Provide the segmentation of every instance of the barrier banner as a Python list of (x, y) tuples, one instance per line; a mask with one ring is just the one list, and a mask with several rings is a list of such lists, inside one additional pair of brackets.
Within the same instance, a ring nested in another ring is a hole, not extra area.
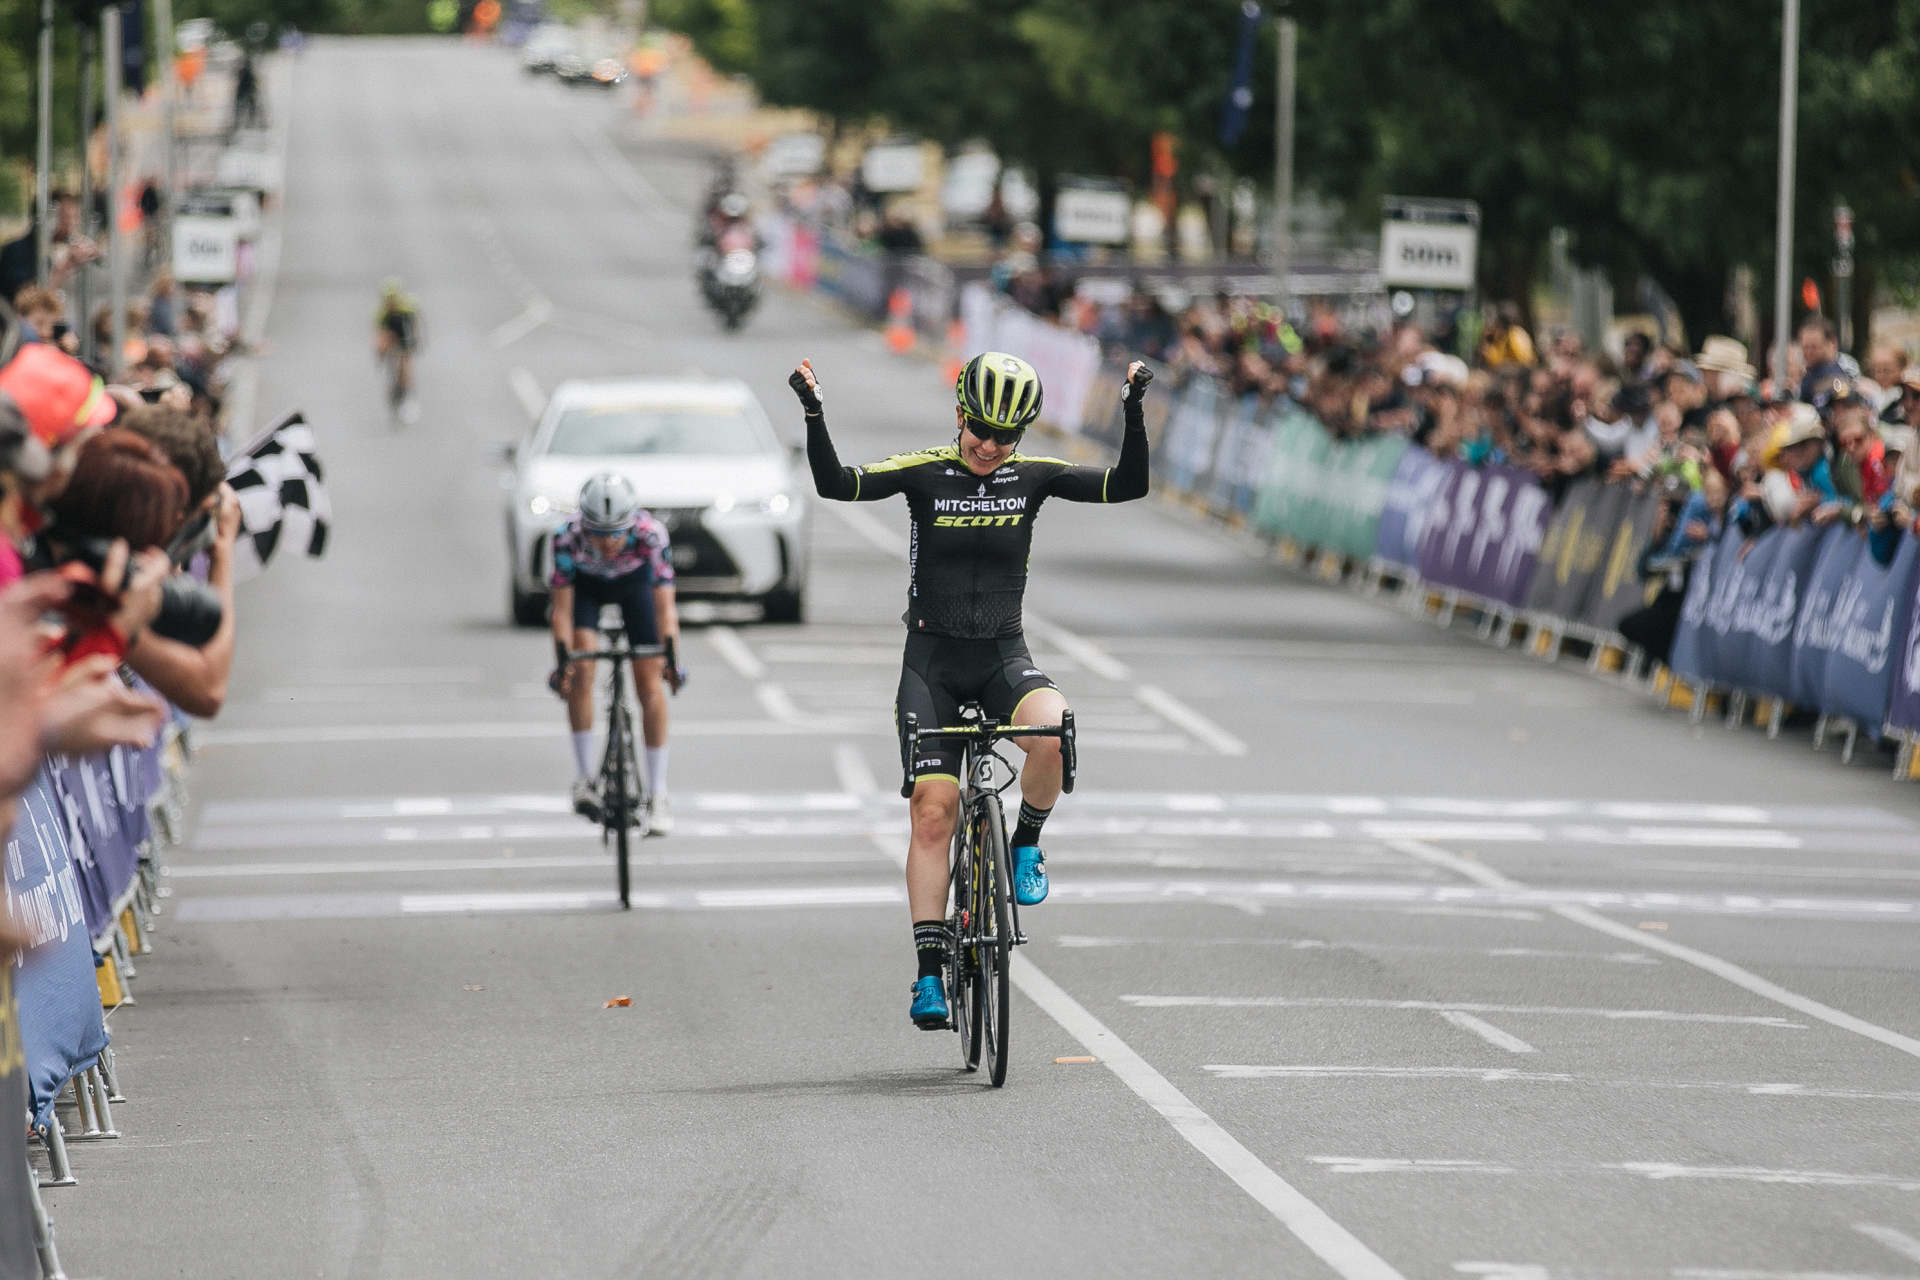
[(34, 1118), (41, 1126), (49, 1122), (58, 1092), (73, 1075), (92, 1063), (108, 1043), (77, 876), (66, 844), (65, 819), (51, 773), (45, 766), (22, 798), (5, 849), (6, 892), (10, 911), (33, 941), (15, 973), (15, 989)]
[(1824, 695), (1819, 705), (1824, 713), (1852, 718), (1863, 730), (1878, 740), (1884, 725), (1893, 676), (1894, 657), (1905, 647), (1905, 626), (1911, 610), (1906, 607), (1920, 546), (1913, 537), (1901, 538), (1892, 562), (1882, 567), (1865, 548), (1864, 538), (1852, 534), (1863, 546), (1841, 588), (1832, 615), (1832, 645), (1826, 662)]
[(1260, 411), (1259, 397), (1250, 391), (1239, 398), (1220, 438), (1211, 470), (1212, 478), (1208, 493), (1209, 505), (1218, 510), (1247, 511), (1257, 493), (1265, 473), (1272, 428)]
[[(1891, 685), (1887, 722), (1894, 727), (1912, 732), (1920, 730), (1920, 651), (1920, 606), (1920, 579), (1909, 585), (1907, 597), (1899, 604), (1905, 614), (1898, 651), (1897, 671)], [(1903, 543), (1914, 540), (1908, 537)]]
[(1610, 539), (1601, 572), (1593, 580), (1578, 620), (1603, 632), (1617, 632), (1621, 618), (1651, 602), (1659, 583), (1645, 583), (1638, 576), (1638, 561), (1650, 538), (1664, 501), (1659, 493), (1651, 490), (1631, 495)]
[(1757, 611), (1760, 592), (1783, 545), (1784, 531), (1771, 528), (1752, 541), (1743, 557), (1737, 561), (1709, 603), (1704, 627), (1713, 637), (1714, 662), (1707, 672), (1714, 684), (1740, 689), (1751, 689), (1754, 674), (1749, 665), (1751, 650), (1749, 627)]
[(1604, 564), (1611, 541), (1628, 504), (1627, 486), (1585, 480), (1568, 489), (1543, 541), (1539, 557), (1540, 569), (1529, 586), (1525, 602), (1527, 609), (1571, 621), (1582, 617), (1594, 579)]
[[(1187, 381), (1172, 412), (1161, 446), (1161, 462), (1169, 483), (1180, 490), (1192, 490), (1211, 469), (1217, 426), (1217, 405), (1223, 385), (1215, 378), (1197, 376)], [(1299, 447), (1310, 448), (1310, 442), (1302, 440)]]
[(1434, 495), (1417, 563), (1422, 579), (1499, 603), (1517, 605), (1523, 602), (1550, 516), (1550, 501), (1532, 474), (1511, 466), (1472, 467), (1458, 461), (1448, 463), (1448, 474)]
[[(1094, 337), (1049, 323), (1008, 302), (997, 299), (985, 285), (975, 282), (961, 288), (960, 316), (966, 328), (969, 351), (999, 350), (1028, 361), (1037, 371), (1046, 392), (1040, 420), (1063, 430), (1079, 431), (1102, 364), (1099, 343)], [(822, 254), (821, 287), (833, 289), (827, 265), (830, 255)], [(1119, 396), (1120, 380), (1116, 379), (1102, 395)], [(883, 291), (876, 314), (883, 314), (886, 300)]]
[(1264, 531), (1362, 561), (1373, 555), (1378, 542), (1378, 527), (1395, 473), (1409, 445), (1403, 436), (1371, 436), (1351, 441), (1334, 441), (1315, 418), (1291, 404), (1277, 418), (1270, 432), (1265, 479), (1254, 502), (1253, 521)]
[(88, 935), (95, 940), (104, 937), (114, 924), (114, 906), (137, 875), (138, 852), (124, 825), (120, 797), (128, 791), (124, 756), (117, 757), (121, 766), (116, 770), (112, 753), (75, 760), (68, 758), (52, 771), (53, 783), (65, 817), (68, 847), (76, 867)]
[(1838, 531), (1804, 527), (1771, 531), (1780, 535), (1780, 548), (1772, 560), (1754, 608), (1747, 618), (1736, 623), (1749, 644), (1745, 660), (1748, 691), (1790, 699), (1793, 635), (1808, 583), (1827, 535)]
[(1693, 566), (1668, 664), (1674, 672), (1694, 682), (1710, 682), (1717, 651), (1716, 636), (1705, 624), (1713, 601), (1725, 584), (1734, 579), (1746, 538), (1738, 526), (1730, 526), (1710, 552)]
[(1845, 528), (1831, 527), (1826, 530), (1796, 620), (1789, 671), (1789, 701), (1804, 707), (1820, 707), (1826, 695), (1826, 667), (1836, 634), (1835, 611), (1856, 560), (1867, 553), (1864, 540)]
[(1448, 466), (1423, 448), (1409, 447), (1402, 452), (1386, 490), (1378, 523), (1373, 555), (1378, 559), (1417, 570), (1420, 548), (1437, 491), (1448, 475)]

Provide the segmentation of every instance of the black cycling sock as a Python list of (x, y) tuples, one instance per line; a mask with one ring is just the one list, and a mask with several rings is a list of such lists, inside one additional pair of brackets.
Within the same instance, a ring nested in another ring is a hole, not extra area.
[(913, 927), (914, 939), (919, 969), (918, 977), (941, 976), (947, 957), (948, 938), (946, 923), (940, 920), (915, 922)]
[(1033, 847), (1038, 845), (1041, 829), (1050, 814), (1050, 809), (1038, 809), (1023, 801), (1018, 812), (1018, 818), (1011, 842), (1011, 848)]

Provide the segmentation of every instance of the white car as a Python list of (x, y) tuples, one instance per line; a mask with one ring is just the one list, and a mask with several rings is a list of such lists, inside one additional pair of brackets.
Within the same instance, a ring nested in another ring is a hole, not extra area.
[(770, 622), (798, 622), (803, 618), (810, 546), (810, 476), (795, 455), (782, 447), (753, 392), (737, 380), (671, 379), (603, 379), (566, 382), (557, 388), (530, 436), (507, 451), (515, 470), (506, 518), (512, 615), (521, 626), (545, 623), (552, 533), (577, 507), (578, 492), (589, 477), (602, 470), (619, 472), (633, 483), (644, 506), (667, 527), (679, 596), (757, 599)]

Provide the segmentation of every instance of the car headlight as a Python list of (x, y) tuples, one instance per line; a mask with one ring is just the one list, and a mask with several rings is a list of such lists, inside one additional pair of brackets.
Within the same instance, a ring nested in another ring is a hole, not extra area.
[(776, 493), (762, 500), (759, 505), (761, 511), (766, 514), (775, 515), (781, 515), (788, 511), (793, 502), (787, 493)]
[(721, 494), (714, 500), (712, 508), (715, 514), (723, 515), (732, 511), (735, 505), (735, 498), (729, 494)]
[(553, 505), (550, 499), (544, 495), (535, 495), (529, 500), (528, 507), (531, 514), (536, 517), (546, 515), (553, 510)]

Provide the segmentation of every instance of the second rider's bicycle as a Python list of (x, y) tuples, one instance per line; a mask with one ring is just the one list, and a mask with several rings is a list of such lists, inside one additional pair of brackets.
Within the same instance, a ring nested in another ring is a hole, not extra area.
[(624, 643), (624, 627), (608, 626), (601, 628), (608, 647), (567, 653), (569, 662), (607, 661), (611, 663), (606, 721), (607, 737), (599, 778), (603, 848), (610, 842), (616, 849), (618, 894), (622, 909), (630, 908), (630, 839), (647, 835), (647, 796), (645, 770), (641, 767), (632, 715), (626, 694), (628, 665), (634, 660), (665, 655), (664, 646), (631, 646)]
[(976, 703), (962, 710), (963, 725), (921, 730), (914, 714), (904, 716), (902, 796), (911, 796), (914, 783), (912, 767), (921, 740), (950, 739), (962, 743), (961, 796), (953, 843), (950, 886), (949, 945), (946, 978), (952, 1028), (960, 1035), (963, 1069), (975, 1072), (984, 1058), (993, 1087), (1005, 1084), (1010, 1028), (1010, 972), (1012, 947), (1028, 942), (1020, 928), (1018, 904), (1011, 895), (1012, 875), (1001, 794), (1018, 778), (1018, 771), (997, 753), (1000, 741), (1013, 738), (1052, 737), (1061, 740), (1064, 791), (1072, 792), (1078, 767), (1073, 712), (1065, 711), (1059, 726), (1004, 725), (983, 715)]

